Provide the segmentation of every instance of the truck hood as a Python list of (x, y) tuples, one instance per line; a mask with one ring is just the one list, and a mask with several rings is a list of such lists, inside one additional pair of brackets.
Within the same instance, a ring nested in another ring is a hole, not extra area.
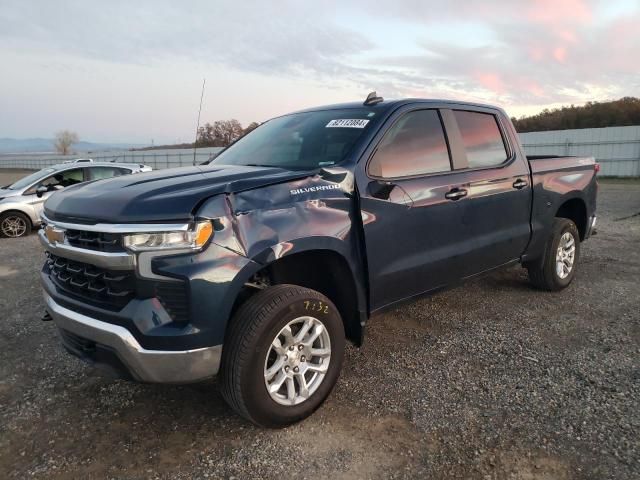
[(53, 194), (46, 202), (44, 207), (45, 215), (52, 220), (82, 223), (135, 223), (179, 221), (187, 221), (191, 219), (193, 210), (205, 199), (217, 194), (238, 192), (309, 176), (309, 172), (292, 171), (277, 168), (241, 166), (208, 166), (206, 167), (188, 167), (154, 171), (147, 173), (140, 173), (75, 185)]

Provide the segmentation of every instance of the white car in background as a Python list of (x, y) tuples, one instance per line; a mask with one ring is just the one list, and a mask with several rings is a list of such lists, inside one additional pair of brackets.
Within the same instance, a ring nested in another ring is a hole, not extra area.
[(48, 167), (27, 176), (10, 185), (0, 188), (0, 237), (19, 237), (28, 235), (33, 228), (39, 225), (44, 201), (56, 191), (75, 184), (90, 181), (105, 179), (128, 174), (152, 171), (151, 167), (139, 164), (85, 161), (69, 163)]
[(80, 159), (69, 160), (62, 162), (66, 164), (71, 163), (93, 163), (94, 161), (93, 159), (89, 158), (78, 158)]

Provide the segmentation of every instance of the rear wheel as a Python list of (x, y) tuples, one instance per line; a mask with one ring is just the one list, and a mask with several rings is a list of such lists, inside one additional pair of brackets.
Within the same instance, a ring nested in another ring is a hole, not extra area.
[(543, 258), (526, 265), (531, 283), (538, 288), (550, 291), (560, 290), (568, 286), (574, 278), (580, 254), (580, 239), (578, 230), (574, 222), (564, 218), (555, 218), (553, 224), (550, 238), (547, 242)]
[(225, 340), (221, 369), (221, 389), (223, 397), (236, 412), (258, 425), (270, 427), (282, 427), (307, 417), (319, 407), (331, 391), (337, 380), (341, 369), (345, 342), (343, 324), (337, 309), (328, 298), (316, 291), (292, 285), (277, 285), (263, 290), (249, 298), (240, 308), (231, 323)]
[(0, 236), (4, 237), (15, 238), (29, 235), (31, 231), (31, 223), (29, 219), (25, 214), (18, 212), (7, 212), (0, 216)]

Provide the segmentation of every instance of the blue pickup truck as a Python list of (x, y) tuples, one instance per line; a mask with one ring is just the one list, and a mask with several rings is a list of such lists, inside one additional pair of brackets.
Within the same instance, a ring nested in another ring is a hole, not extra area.
[(581, 243), (595, 231), (598, 166), (591, 157), (525, 157), (509, 118), (500, 108), (463, 102), (413, 99), (386, 101), (372, 93), (365, 101), (310, 109), (271, 119), (229, 147), (207, 166), (163, 170), (73, 186), (51, 196), (45, 204), (39, 236), (47, 257), (41, 273), (47, 312), (59, 329), (64, 347), (75, 356), (123, 377), (142, 382), (187, 383), (218, 376), (222, 394), (233, 409), (256, 424), (269, 427), (285, 426), (310, 415), (326, 399), (339, 377), (346, 340), (360, 346), (369, 317), (385, 309), (500, 268), (520, 264), (527, 268), (532, 285), (544, 290), (562, 290), (575, 278)]

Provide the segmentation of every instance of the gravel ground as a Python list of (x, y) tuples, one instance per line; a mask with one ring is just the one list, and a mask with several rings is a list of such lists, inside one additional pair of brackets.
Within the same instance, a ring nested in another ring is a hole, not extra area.
[(599, 234), (584, 244), (577, 279), (561, 293), (542, 293), (529, 287), (525, 271), (514, 267), (371, 319), (363, 348), (347, 348), (344, 373), (329, 400), (309, 420), (280, 431), (260, 430), (231, 413), (212, 382), (187, 387), (140, 385), (103, 378), (61, 350), (53, 325), (39, 320), (44, 308), (36, 275), (43, 259), (35, 236), (16, 240), (0, 240), (0, 308), (4, 315), (0, 338), (0, 478), (172, 478), (404, 478), (569, 479), (640, 478), (640, 183), (602, 184), (599, 199)]

